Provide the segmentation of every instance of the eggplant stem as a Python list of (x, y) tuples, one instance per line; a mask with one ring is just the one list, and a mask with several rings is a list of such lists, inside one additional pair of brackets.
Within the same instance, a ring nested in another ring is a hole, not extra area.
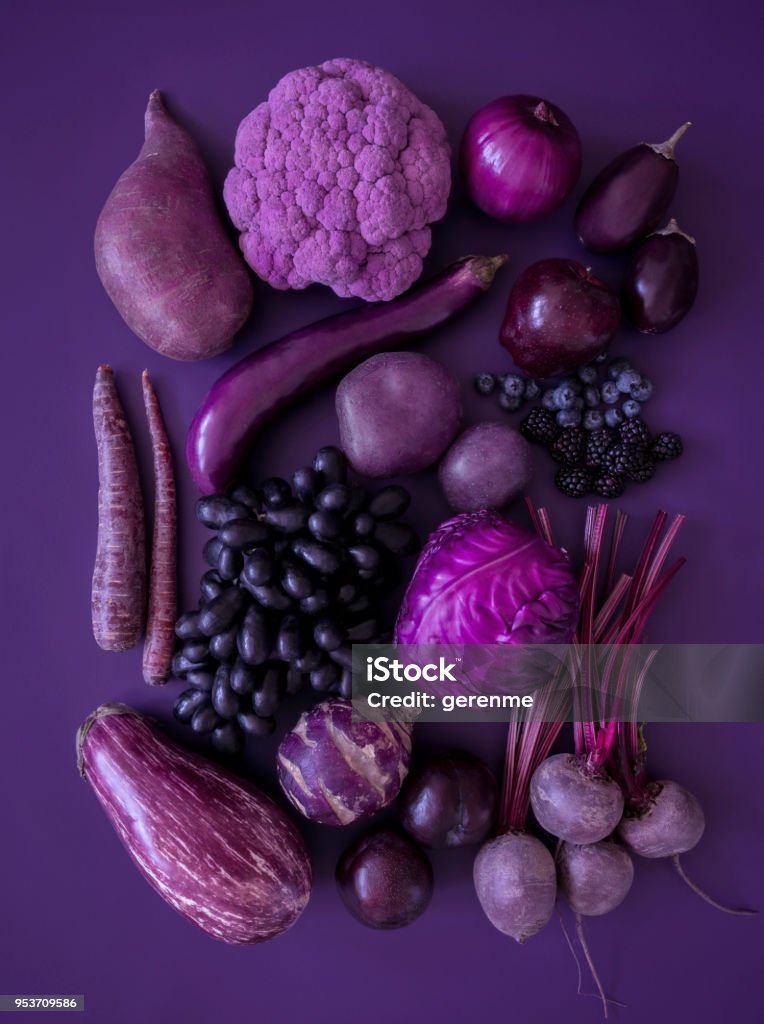
[(679, 854), (672, 856), (672, 861), (676, 870), (680, 877), (694, 893), (714, 908), (725, 913), (735, 916), (756, 916), (758, 912), (753, 910), (730, 908), (718, 902), (703, 890), (688, 876), (683, 867), (680, 860)]
[(694, 246), (696, 245), (696, 239), (685, 232), (680, 228), (676, 219), (672, 217), (664, 228), (653, 233), (660, 236), (665, 236), (673, 234), (677, 234), (685, 238), (688, 242)]
[(92, 726), (101, 718), (111, 715), (132, 715), (136, 717), (142, 717), (134, 709), (127, 705), (119, 702), (112, 702), (101, 705), (96, 709), (85, 719), (77, 730), (76, 744), (77, 767), (81, 777), (86, 778), (85, 774), (83, 748), (85, 739)]
[(687, 121), (678, 128), (669, 139), (659, 144), (648, 144), (648, 147), (661, 156), (669, 160), (674, 160), (675, 149), (678, 142), (688, 129), (692, 126), (692, 122)]

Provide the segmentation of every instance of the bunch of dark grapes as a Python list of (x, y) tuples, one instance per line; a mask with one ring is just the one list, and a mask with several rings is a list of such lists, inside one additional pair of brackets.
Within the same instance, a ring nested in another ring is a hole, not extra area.
[(379, 599), (398, 582), (400, 558), (415, 551), (419, 543), (412, 528), (399, 520), (410, 504), (407, 490), (394, 484), (370, 495), (362, 485), (347, 480), (347, 461), (339, 448), (323, 447), (310, 466), (296, 471), (291, 481), (271, 477), (256, 488), (240, 485), (229, 494), (204, 497), (197, 504), (197, 519), (216, 533), (204, 547), (204, 559), (212, 568), (202, 577), (200, 607), (181, 616), (175, 628), (181, 645), (174, 659), (173, 672), (189, 684), (175, 704), (175, 716), (200, 734), (209, 734), (216, 748), (233, 754), (242, 748), (245, 735), (260, 736), (272, 733), (279, 701), (308, 685), (320, 693), (351, 694), (351, 645), (384, 639), (379, 619)]

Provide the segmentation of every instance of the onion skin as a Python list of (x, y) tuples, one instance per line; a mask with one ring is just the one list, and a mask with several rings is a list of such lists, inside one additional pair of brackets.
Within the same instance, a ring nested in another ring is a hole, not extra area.
[(689, 122), (679, 128), (668, 141), (655, 145), (643, 143), (628, 150), (617, 157), (600, 172), (581, 198), (575, 216), (575, 229), (581, 243), (592, 252), (607, 253), (627, 248), (655, 229), (664, 217), (677, 188), (679, 171), (674, 155), (675, 146), (690, 124)]
[(621, 313), (618, 297), (586, 267), (574, 260), (558, 258), (539, 260), (524, 270), (517, 279), (510, 293), (500, 333), (500, 342), (509, 352), (516, 366), (532, 377), (542, 378), (570, 372), (593, 359), (608, 347), (618, 327)]
[(648, 237), (634, 252), (625, 274), (621, 296), (624, 313), (640, 332), (652, 335), (664, 333), (678, 324), (689, 311), (694, 303), (697, 294), (699, 272), (695, 241), (680, 230), (676, 220), (672, 219), (666, 228)]
[(558, 107), (540, 98), (526, 95), (500, 97), (477, 111), (468, 123), (462, 140), (460, 158), (461, 171), (467, 192), (474, 203), (487, 214), (501, 221), (520, 223), (537, 220), (560, 205), (575, 186), (581, 170), (581, 146), (577, 131), (567, 115)]
[(77, 736), (78, 764), (82, 775), (91, 784), (106, 814), (142, 875), (174, 909), (216, 939), (235, 944), (256, 944), (287, 931), (303, 911), (311, 892), (312, 868), (302, 838), (282, 810), (252, 784), (172, 742), (154, 722), (122, 704), (100, 706), (81, 726)]
[(186, 441), (186, 458), (194, 482), (203, 494), (221, 493), (228, 487), (261, 427), (303, 395), (377, 353), (407, 346), (410, 342), (452, 319), (480, 298), (492, 284), (496, 272), (506, 261), (506, 256), (487, 257), (469, 256), (451, 265), (433, 279), (391, 302), (364, 305), (301, 328), (263, 347), (234, 365), (213, 384), (190, 426)]

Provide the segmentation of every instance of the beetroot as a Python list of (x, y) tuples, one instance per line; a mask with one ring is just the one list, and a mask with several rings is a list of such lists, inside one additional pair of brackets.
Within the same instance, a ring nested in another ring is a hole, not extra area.
[(531, 806), (540, 825), (549, 832), (566, 841), (580, 844), (595, 843), (611, 834), (623, 815), (624, 797), (618, 785), (601, 771), (589, 769), (585, 758), (562, 753), (548, 758), (536, 769), (531, 781)]
[(479, 852), (474, 863), (473, 878), (476, 891), (481, 907), (492, 924), (500, 931), (521, 943), (538, 932), (552, 917), (556, 896), (556, 879), (554, 859), (539, 839), (525, 833), (508, 832), (485, 844)]
[(610, 841), (602, 841), (586, 845), (563, 842), (556, 856), (559, 887), (573, 911), (586, 916), (597, 916), (608, 913), (621, 904), (630, 890), (634, 875), (633, 861), (624, 847)]
[(703, 810), (694, 795), (676, 782), (669, 780), (662, 780), (649, 785), (647, 793), (647, 805), (640, 811), (625, 815), (618, 828), (618, 835), (632, 851), (646, 858), (672, 857), (690, 850), (698, 843), (704, 831), (705, 821)]

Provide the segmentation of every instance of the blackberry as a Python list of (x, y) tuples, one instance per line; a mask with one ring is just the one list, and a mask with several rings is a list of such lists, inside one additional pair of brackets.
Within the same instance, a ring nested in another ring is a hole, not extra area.
[(571, 427), (562, 430), (559, 436), (550, 447), (550, 453), (555, 460), (566, 465), (576, 465), (582, 461), (584, 452), (585, 432), (579, 427)]
[(683, 446), (681, 438), (678, 434), (670, 432), (663, 432), (658, 434), (653, 443), (651, 449), (652, 454), (655, 459), (659, 461), (668, 461), (679, 457), (683, 451)]
[(533, 443), (549, 446), (555, 441), (560, 432), (553, 415), (549, 410), (537, 406), (529, 412), (520, 425), (520, 433)]
[(587, 440), (584, 459), (586, 465), (590, 468), (597, 468), (602, 465), (602, 461), (605, 455), (616, 443), (615, 435), (609, 430), (604, 429), (591, 432)]
[(564, 494), (570, 497), (582, 497), (589, 493), (591, 485), (591, 478), (587, 470), (579, 467), (563, 467), (556, 473), (555, 482), (556, 487)]
[(642, 444), (647, 445), (650, 441), (650, 433), (644, 421), (638, 418), (630, 418), (620, 425), (618, 432), (621, 441), (627, 444)]
[(647, 482), (654, 476), (656, 469), (656, 463), (648, 456), (639, 468), (632, 471), (629, 475), (629, 479), (634, 482), (639, 483)]
[(494, 375), (490, 373), (479, 373), (474, 380), (474, 386), (477, 393), (484, 396), (488, 396), (494, 391), (496, 384), (496, 379)]
[(611, 448), (602, 459), (602, 466), (605, 471), (621, 476), (631, 476), (632, 471), (637, 471), (648, 459), (648, 449), (642, 445), (634, 445), (622, 443), (618, 443)]
[(618, 475), (606, 472), (594, 479), (592, 486), (593, 491), (600, 496), (607, 498), (616, 498), (623, 494), (625, 486), (623, 478)]

